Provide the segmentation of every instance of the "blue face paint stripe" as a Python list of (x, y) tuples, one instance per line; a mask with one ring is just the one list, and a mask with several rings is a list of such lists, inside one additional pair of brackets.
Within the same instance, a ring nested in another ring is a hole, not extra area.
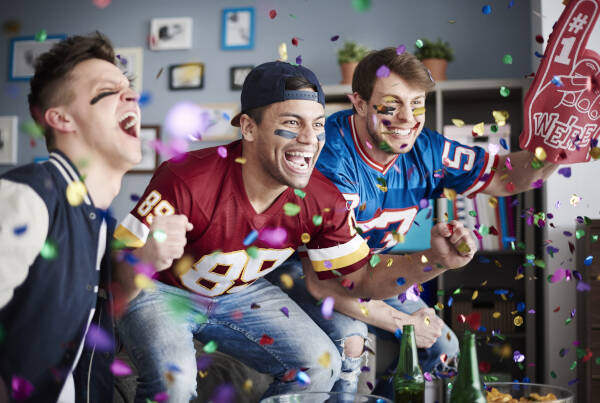
[(289, 139), (295, 139), (298, 135), (298, 134), (293, 132), (281, 129), (276, 129), (273, 133), (284, 138)]
[[(276, 129), (273, 133), (277, 135), (283, 137), (287, 139), (295, 139), (298, 135), (297, 133), (281, 129)], [(316, 136), (318, 141), (324, 141), (325, 139), (325, 132), (324, 132), (322, 133), (321, 133)]]

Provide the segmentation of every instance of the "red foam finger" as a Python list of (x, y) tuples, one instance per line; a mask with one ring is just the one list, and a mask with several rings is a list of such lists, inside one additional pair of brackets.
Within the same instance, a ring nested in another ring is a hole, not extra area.
[(539, 67), (534, 80), (525, 97), (524, 113), (525, 117), (524, 127), (519, 140), (521, 148), (534, 152), (537, 147), (544, 148), (548, 162), (567, 163), (584, 162), (590, 159), (591, 140), (597, 138), (600, 133), (600, 92), (588, 89), (590, 77), (596, 81), (600, 73), (600, 56), (592, 51), (584, 49), (600, 13), (600, 0), (571, 0), (561, 15), (550, 36), (544, 57)]

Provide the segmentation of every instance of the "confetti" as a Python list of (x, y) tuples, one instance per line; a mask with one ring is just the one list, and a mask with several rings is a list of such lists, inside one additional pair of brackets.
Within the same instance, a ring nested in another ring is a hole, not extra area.
[(559, 76), (553, 76), (551, 83), (557, 87), (562, 87), (563, 85), (563, 84)]
[(502, 59), (502, 62), (505, 64), (512, 64), (513, 60), (512, 56), (509, 54), (505, 54)]
[(190, 140), (196, 140), (200, 138), (208, 128), (214, 124), (212, 120), (212, 115), (210, 111), (190, 101), (183, 101), (175, 104), (168, 110), (165, 119), (165, 127), (167, 132), (172, 138)]
[(593, 260), (593, 256), (587, 256), (584, 261), (584, 265), (589, 266), (591, 265)]
[(335, 301), (333, 297), (329, 296), (324, 299), (324, 300), (321, 306), (321, 312), (322, 316), (326, 319), (331, 319), (333, 311), (334, 303)]
[(294, 189), (294, 194), (303, 199), (306, 195), (306, 192), (303, 191), (299, 189)]
[(130, 367), (124, 362), (116, 358), (115, 358), (110, 367), (111, 372), (116, 376), (124, 376), (132, 374), (132, 371)]
[(255, 246), (250, 246), (250, 247), (246, 249), (246, 252), (251, 258), (256, 259), (258, 258), (258, 248)]
[(514, 362), (519, 363), (524, 361), (525, 360), (525, 356), (524, 355), (519, 352), (521, 351), (515, 350), (513, 354), (513, 358)]
[(86, 334), (85, 339), (85, 346), (91, 350), (95, 348), (98, 351), (106, 352), (112, 350), (114, 346), (113, 342), (113, 338), (103, 329), (95, 324), (91, 323)]
[(226, 158), (227, 156), (227, 149), (223, 146), (219, 146), (217, 149), (217, 151), (218, 155), (222, 158)]
[(424, 371), (423, 376), (428, 382), (431, 382), (433, 380), (432, 376), (429, 372), (425, 372)]
[(301, 239), (302, 243), (306, 244), (306, 243), (310, 242), (311, 237), (310, 236), (308, 233), (304, 233), (301, 235)]
[(47, 38), (47, 34), (46, 30), (42, 29), (35, 34), (35, 40), (38, 42), (44, 42)]
[(284, 62), (288, 60), (287, 46), (285, 42), (284, 42), (280, 44), (278, 48), (278, 52), (280, 61), (284, 61)]
[(364, 12), (369, 10), (371, 6), (371, 0), (352, 0), (352, 6), (355, 11), (360, 12)]
[(282, 307), (280, 310), (285, 316), (289, 318), (289, 309), (286, 307)]
[(517, 326), (521, 326), (523, 323), (523, 317), (519, 315), (517, 315), (513, 320), (514, 325)]
[(500, 89), (500, 95), (503, 97), (508, 97), (510, 93), (510, 89), (504, 86), (503, 85)]
[(475, 290), (472, 295), (472, 300), (473, 300), (477, 299), (478, 295), (478, 290)]
[(218, 346), (216, 342), (213, 340), (211, 340), (203, 346), (203, 351), (209, 354), (211, 354), (217, 351)]
[(330, 40), (330, 41), (334, 42), (338, 40), (340, 37), (339, 35), (335, 35), (331, 37)]
[(43, 129), (40, 125), (33, 121), (29, 121), (24, 123), (21, 125), (21, 130), (34, 138), (41, 138), (44, 136), (43, 133)]
[(329, 352), (324, 352), (320, 357), (319, 355), (318, 361), (321, 366), (325, 368), (329, 368), (330, 366), (331, 360), (331, 356)]
[(284, 213), (288, 216), (294, 216), (298, 214), (300, 212), (301, 208), (299, 205), (292, 203), (289, 202), (284, 204), (283, 209), (284, 209)]
[(294, 37), (291, 40), (292, 45), (297, 47), (298, 45), (298, 38)]
[(152, 235), (153, 239), (160, 243), (164, 242), (167, 238), (167, 236), (165, 232), (161, 230), (155, 230), (151, 232), (151, 237)]
[(277, 15), (277, 11), (275, 9), (271, 9), (269, 12), (269, 15), (270, 19), (275, 19)]
[(301, 65), (302, 63), (302, 56), (300, 55), (298, 55), (295, 60), (295, 62), (297, 65)]
[(161, 67), (158, 72), (155, 78), (156, 79), (158, 79), (161, 75), (164, 69), (165, 68)]
[(134, 277), (134, 283), (138, 288), (143, 289), (151, 289), (155, 287), (155, 285), (151, 279), (147, 276), (143, 274), (136, 274)]
[(47, 239), (41, 249), (40, 254), (44, 259), (48, 260), (52, 260), (56, 258), (58, 256), (57, 245), (53, 240)]
[(482, 12), (484, 15), (488, 15), (490, 14), (492, 10), (490, 5), (486, 5), (482, 7)]
[(250, 394), (253, 388), (253, 381), (250, 379), (246, 379), (242, 387), (245, 392)]
[(481, 123), (478, 123), (473, 126), (472, 133), (473, 136), (482, 136), (484, 133), (484, 122), (479, 122)]
[(320, 215), (314, 215), (312, 219), (313, 224), (316, 226), (318, 226), (322, 224), (323, 222), (323, 217)]
[[(495, 121), (497, 126), (501, 127), (507, 124), (506, 123), (506, 122), (509, 118), (509, 112), (505, 110), (492, 110), (492, 115)], [(496, 130), (497, 132), (497, 127)]]
[(254, 230), (252, 230), (245, 238), (243, 242), (244, 246), (247, 246), (251, 244), (257, 239), (259, 234), (258, 231)]
[(567, 178), (571, 177), (571, 168), (569, 167), (563, 167), (558, 170), (558, 174), (559, 174)]
[(534, 154), (537, 159), (541, 161), (544, 161), (547, 157), (547, 155), (543, 147), (536, 147), (535, 150)]
[(472, 330), (476, 331), (477, 330), (481, 327), (481, 314), (478, 312), (474, 312), (472, 313), (471, 313), (465, 317), (465, 322), (470, 326)]
[(468, 254), (471, 250), (471, 249), (466, 242), (467, 241), (461, 241), (461, 243), (457, 245), (456, 250), (462, 254)]
[(302, 371), (298, 371), (298, 372), (296, 375), (296, 380), (302, 385), (307, 385), (311, 383), (310, 377), (306, 373)]
[(236, 392), (234, 387), (232, 384), (224, 383), (224, 384), (217, 386), (211, 397), (209, 401), (213, 403), (235, 403)]
[(13, 376), (11, 380), (12, 394), (12, 398), (18, 401), (25, 400), (29, 398), (33, 392), (34, 388), (33, 384), (26, 379), (18, 376)]
[(294, 282), (293, 278), (289, 274), (285, 273), (280, 275), (280, 281), (284, 288), (289, 289), (293, 288)]
[(13, 228), (13, 232), (16, 236), (20, 236), (24, 234), (26, 231), (28, 227), (27, 224), (23, 224), (25, 225), (18, 226)]
[(390, 69), (385, 65), (381, 65), (377, 70), (376, 73), (376, 77), (381, 78), (389, 77), (390, 73)]
[(497, 319), (501, 317), (501, 313), (499, 312), (493, 312), (492, 317), (495, 319)]
[(398, 56), (399, 55), (403, 54), (406, 50), (406, 47), (403, 43), (396, 48), (396, 52)]
[(448, 199), (451, 200), (457, 199), (456, 198), (456, 191), (453, 189), (448, 188), (444, 188), (443, 191), (444, 196)]
[(258, 236), (258, 239), (265, 242), (270, 246), (276, 248), (280, 248), (284, 244), (287, 239), (288, 234), (286, 229), (282, 227), (276, 228), (265, 228), (261, 230)]
[(380, 263), (381, 259), (379, 255), (380, 254), (373, 254), (370, 259), (369, 262), (369, 263), (371, 267), (375, 267), (376, 265)]
[(151, 92), (145, 91), (141, 93), (138, 99), (138, 103), (142, 108), (149, 105), (151, 103), (152, 99), (152, 94), (150, 93)]
[(466, 124), (465, 123), (463, 120), (459, 119), (451, 119), (451, 122), (457, 127), (462, 127)]
[(107, 7), (111, 4), (111, 0), (93, 0), (93, 2), (94, 6), (100, 9), (103, 9)]
[(404, 277), (400, 277), (396, 279), (396, 282), (398, 286), (401, 286), (405, 284), (406, 282), (405, 278)]
[(417, 39), (415, 43), (415, 46), (418, 48), (422, 48), (424, 44), (422, 40), (421, 39)]

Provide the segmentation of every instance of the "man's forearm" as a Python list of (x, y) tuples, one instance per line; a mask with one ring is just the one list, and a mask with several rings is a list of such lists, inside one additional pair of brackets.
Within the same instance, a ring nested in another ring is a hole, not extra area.
[(429, 249), (422, 252), (404, 255), (378, 255), (381, 260), (374, 268), (368, 264), (360, 270), (345, 276), (356, 284), (347, 290), (349, 296), (361, 298), (384, 299), (390, 298), (402, 293), (415, 284), (429, 281), (448, 269), (439, 266), (430, 248)]
[[(536, 155), (528, 151), (518, 151), (505, 156), (501, 157), (499, 165), (492, 181), (484, 193), (496, 196), (506, 196), (521, 193), (532, 189), (532, 184), (539, 180), (546, 180), (560, 165), (542, 161), (543, 167), (536, 168), (531, 165)], [(507, 165), (507, 157), (511, 163)]]
[[(142, 290), (135, 285), (135, 277), (136, 273), (133, 266), (123, 259), (117, 259), (115, 255), (113, 255), (113, 269), (112, 276), (116, 283), (119, 285), (121, 293), (121, 298), (128, 302), (135, 298), (139, 293)], [(135, 255), (135, 250), (131, 254)]]

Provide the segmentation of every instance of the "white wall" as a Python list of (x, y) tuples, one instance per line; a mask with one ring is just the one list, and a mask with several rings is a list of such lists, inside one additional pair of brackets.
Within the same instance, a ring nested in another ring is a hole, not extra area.
[[(562, 231), (575, 232), (575, 217), (580, 216), (587, 216), (591, 218), (600, 218), (600, 188), (596, 185), (600, 176), (600, 162), (571, 165), (572, 173), (570, 179), (555, 173), (550, 177), (545, 186), (545, 198), (546, 212), (554, 214), (553, 222), (556, 228), (546, 227), (545, 239), (550, 240), (553, 246), (561, 250), (552, 257), (545, 255), (546, 266), (544, 277), (554, 272), (557, 268), (576, 269), (574, 255), (569, 252), (568, 240), (575, 243), (575, 236), (567, 238)], [(546, 383), (564, 386), (577, 377), (577, 370), (570, 371), (569, 367), (576, 358), (573, 342), (577, 340), (576, 331), (578, 316), (567, 326), (565, 321), (569, 316), (572, 309), (576, 307), (576, 298), (575, 281), (551, 284), (544, 279), (544, 310), (546, 343), (544, 347), (546, 362), (544, 373)], [(550, 1), (544, 0), (541, 5), (541, 23), (543, 36), (546, 40), (563, 9), (562, 2), (557, 0)], [(597, 23), (586, 47), (600, 53), (600, 22)], [(569, 198), (574, 194), (582, 198), (581, 202), (576, 206), (570, 205)], [(559, 352), (562, 347), (570, 350), (562, 359)], [(554, 380), (550, 374), (553, 370), (558, 377)], [(560, 305), (560, 311), (554, 314), (553, 310)], [(570, 388), (575, 391), (576, 384)], [(560, 201), (560, 207), (555, 206)], [(533, 28), (531, 33), (535, 35)]]

